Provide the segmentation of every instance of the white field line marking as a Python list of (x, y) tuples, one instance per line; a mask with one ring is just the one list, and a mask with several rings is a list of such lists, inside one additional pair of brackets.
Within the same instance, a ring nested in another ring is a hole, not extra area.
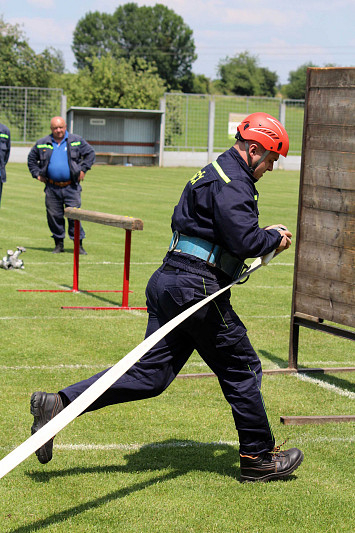
[[(17, 371), (19, 370), (24, 371), (43, 370), (51, 372), (57, 370), (97, 369), (105, 369), (111, 367), (114, 363), (109, 362), (109, 363), (86, 365), (88, 364), (71, 364), (49, 365), (15, 365), (17, 366), (0, 365), (0, 370), (5, 371)], [(186, 363), (183, 368), (185, 369), (192, 368), (202, 368), (209, 369), (208, 365), (202, 361), (192, 361)], [(345, 366), (349, 366), (353, 363), (350, 361), (319, 361), (317, 362), (310, 362), (307, 364), (321, 364), (325, 366), (329, 364), (335, 364)], [(269, 367), (275, 369), (280, 368), (276, 363)], [(264, 364), (263, 368), (266, 369)]]
[[(103, 370), (109, 367), (113, 366), (114, 363), (104, 363), (102, 364), (94, 364), (90, 365), (84, 364), (69, 364), (47, 365), (18, 365), (14, 366), (4, 365), (0, 365), (0, 370), (5, 371), (17, 371), (19, 370), (24, 371), (41, 370), (45, 370), (50, 372), (55, 370), (88, 369), (101, 369)], [(184, 368), (201, 367), (205, 368), (209, 368), (207, 364), (202, 361), (201, 362), (195, 361), (197, 362), (189, 362), (184, 365)]]
[[(179, 441), (167, 443), (137, 443), (125, 444), (121, 443), (107, 444), (56, 444), (54, 441), (54, 448), (57, 450), (63, 450), (83, 452), (98, 451), (136, 451), (144, 448), (161, 449), (195, 447), (193, 448), (228, 446), (235, 447), (239, 446), (239, 441), (220, 441), (205, 442), (185, 441)], [(292, 440), (292, 445), (309, 444), (330, 443), (346, 443), (346, 444), (355, 442), (355, 437), (351, 436), (347, 437), (320, 437), (298, 437)], [(8, 446), (0, 446), (0, 450), (7, 451), (14, 449), (14, 447)], [(291, 438), (288, 442), (291, 444)]]
[(347, 361), (335, 361), (331, 360), (327, 361), (317, 360), (319, 361), (302, 361), (301, 364), (304, 365), (315, 365), (325, 366), (338, 365), (336, 366), (342, 365), (347, 366), (351, 366), (355, 365), (353, 360)]
[[(104, 316), (96, 314), (91, 315), (87, 316), (83, 315), (71, 316), (66, 316), (65, 320), (79, 320), (83, 319), (106, 320), (117, 320), (131, 318), (136, 315), (142, 316), (146, 315), (146, 311), (132, 310), (129, 311), (123, 310), (119, 313), (114, 315), (108, 315)], [(22, 316), (6, 317), (0, 317), (0, 320), (59, 320), (63, 320), (63, 315), (59, 316), (54, 316), (50, 317), (46, 316), (20, 317)]]
[(46, 365), (31, 366), (27, 365), (17, 366), (12, 366), (0, 365), (0, 370), (6, 371), (6, 370), (10, 371), (15, 370), (31, 370), (29, 371), (36, 370), (44, 370), (51, 371), (56, 370), (79, 369), (105, 369), (110, 366), (113, 366), (110, 363), (106, 365), (102, 365), (96, 364), (97, 365), (75, 364), (63, 364), (50, 366)]
[(295, 374), (295, 373), (291, 375), (298, 377), (296, 378), (302, 381), (314, 384), (331, 392), (333, 392), (339, 395), (344, 396), (351, 399), (355, 399), (355, 393), (345, 390), (341, 389), (341, 388), (334, 385), (315, 378), (310, 377), (304, 374)]
[[(123, 315), (121, 314), (114, 315), (109, 315), (103, 316), (94, 314), (87, 316), (80, 315), (74, 316), (66, 316), (65, 320), (84, 320), (89, 319), (100, 320), (110, 320), (114, 319), (127, 318), (127, 314)], [(63, 315), (59, 316), (54, 316), (50, 317), (46, 316), (38, 316), (28, 317), (14, 316), (0, 317), (0, 320), (43, 320), (44, 318), (47, 320), (54, 320), (63, 319)], [(242, 315), (238, 315), (243, 319), (260, 319), (264, 320), (275, 319), (289, 319), (291, 315), (274, 315), (276, 316), (268, 315), (264, 316)], [(129, 315), (136, 315), (141, 316), (146, 315), (146, 311), (131, 310), (129, 311), (121, 311), (121, 313), (129, 313)]]
[[(6, 365), (0, 365), (0, 370), (5, 371), (17, 371), (19, 370), (24, 371), (43, 370), (51, 372), (57, 370), (97, 369), (101, 369), (103, 370), (114, 365), (114, 363), (108, 362), (108, 363), (86, 365), (88, 364), (70, 364), (48, 365), (18, 365), (14, 366)], [(205, 362), (201, 361), (190, 361), (185, 364), (183, 368), (185, 369), (190, 368), (209, 368)], [(325, 362), (320, 361), (316, 362), (310, 362), (307, 364), (323, 364), (323, 366), (330, 363), (339, 365), (348, 366), (353, 363), (350, 361), (327, 361)], [(304, 378), (304, 374), (296, 376), (300, 379)], [(278, 365), (274, 364), (271, 368), (280, 368)], [(313, 382), (318, 381), (314, 378), (308, 378)], [(332, 391), (335, 386), (328, 384)], [(319, 380), (324, 385), (323, 381)]]
[[(25, 261), (25, 269), (21, 269), (22, 271), (26, 270), (26, 265), (67, 265), (73, 265), (73, 261), (69, 261), (63, 262), (63, 261), (37, 262)], [(84, 265), (124, 265), (124, 262), (114, 261), (85, 261)], [(155, 261), (153, 262), (131, 262), (130, 265), (160, 265), (163, 261)], [(293, 263), (276, 263), (275, 264), (271, 264), (268, 266), (293, 266)]]
[[(50, 262), (26, 262), (25, 267), (26, 270), (26, 265), (62, 265), (73, 265), (73, 261), (67, 262), (52, 261)], [(96, 261), (98, 262), (90, 261), (84, 261), (86, 262), (82, 264), (89, 265), (124, 265), (124, 262), (102, 261)], [(157, 262), (132, 262), (131, 260), (130, 265), (161, 265), (163, 261)]]

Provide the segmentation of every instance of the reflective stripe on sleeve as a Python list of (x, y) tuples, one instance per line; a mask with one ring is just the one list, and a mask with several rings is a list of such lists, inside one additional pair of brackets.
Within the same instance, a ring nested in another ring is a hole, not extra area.
[(228, 183), (231, 181), (228, 177), (224, 172), (220, 166), (217, 162), (218, 161), (213, 161), (212, 164), (213, 166), (216, 170), (221, 178), (227, 183)]

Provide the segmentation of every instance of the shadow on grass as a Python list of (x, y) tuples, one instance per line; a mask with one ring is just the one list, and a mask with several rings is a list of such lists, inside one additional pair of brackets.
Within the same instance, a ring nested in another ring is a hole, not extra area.
[[(38, 251), (52, 253), (53, 250), (55, 246), (54, 240), (53, 243), (51, 246), (47, 247), (42, 247), (26, 246), (26, 251), (29, 250), (36, 250)], [(73, 248), (64, 248), (64, 250), (62, 253), (58, 254), (53, 254), (53, 258), (57, 257), (59, 254), (62, 258), (63, 256), (64, 255), (69, 253), (69, 254), (73, 255), (74, 251)]]
[(259, 352), (261, 356), (266, 358), (273, 362), (276, 365), (281, 368), (287, 368), (288, 366), (288, 361), (284, 361), (286, 360), (280, 358), (265, 350), (261, 349)]
[[(86, 467), (79, 467), (48, 472), (33, 472), (26, 474), (39, 483), (47, 483), (56, 478), (64, 478), (70, 476), (81, 476), (87, 474), (133, 474), (151, 472), (152, 476), (150, 479), (124, 487), (100, 497), (64, 510), (59, 511), (45, 518), (13, 530), (12, 533), (27, 533), (54, 526), (89, 510), (99, 508), (111, 502), (143, 490), (158, 483), (163, 483), (187, 474), (192, 471), (210, 472), (222, 476), (227, 476), (235, 480), (239, 480), (240, 470), (235, 464), (238, 459), (238, 452), (235, 447), (227, 444), (203, 443), (192, 441), (185, 441), (168, 440), (144, 446), (136, 452), (125, 455), (126, 465), (110, 465)], [(285, 481), (294, 480), (296, 476), (289, 476)], [(163, 471), (167, 473), (158, 473)]]
[(324, 382), (350, 392), (355, 392), (355, 383), (354, 383), (331, 374), (326, 374), (322, 372), (311, 372), (307, 373), (306, 369), (302, 369), (305, 370), (301, 373), (308, 375), (307, 376)]
[[(325, 373), (321, 368), (316, 372), (312, 371), (307, 373), (307, 367), (299, 366), (299, 370), (302, 370), (302, 373), (319, 380), (342, 389), (346, 390), (350, 392), (355, 392), (355, 383), (349, 381), (337, 376), (333, 374)], [(287, 368), (288, 362), (276, 356), (265, 350), (259, 350), (260, 355), (270, 360), (280, 368)]]

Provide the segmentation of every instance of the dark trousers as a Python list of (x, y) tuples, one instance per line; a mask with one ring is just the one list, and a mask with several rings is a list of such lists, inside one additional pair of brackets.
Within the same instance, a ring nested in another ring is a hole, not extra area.
[(0, 179), (0, 206), (1, 204), (2, 191), (3, 187), (3, 181), (2, 183)]
[[(53, 237), (56, 240), (65, 238), (65, 228), (64, 207), (81, 207), (81, 186), (77, 184), (70, 185), (62, 188), (47, 184), (44, 190), (45, 192), (45, 202), (47, 213), (47, 221)], [(73, 241), (74, 237), (74, 220), (68, 218), (68, 235)], [(85, 233), (80, 223), (80, 239), (85, 238)]]
[[(166, 389), (182, 368), (195, 348), (202, 358), (217, 376), (224, 395), (231, 407), (235, 425), (239, 435), (240, 454), (255, 454), (265, 451), (270, 451), (274, 446), (274, 438), (268, 422), (260, 389), (261, 383), (261, 363), (247, 336), (245, 327), (231, 306), (229, 290), (195, 313), (158, 343), (92, 404), (87, 411), (95, 410), (108, 405), (153, 397), (158, 395)], [(188, 273), (177, 269), (167, 270), (161, 267), (152, 276), (148, 283), (146, 292), (149, 317), (146, 336), (150, 335), (168, 321), (196, 302), (221, 288), (221, 284), (214, 280), (204, 278), (200, 275)], [(82, 393), (106, 371), (59, 391), (72, 401)]]

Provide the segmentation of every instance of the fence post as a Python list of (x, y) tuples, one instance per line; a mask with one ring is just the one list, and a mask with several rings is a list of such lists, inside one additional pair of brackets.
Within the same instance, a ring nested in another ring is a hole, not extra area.
[(283, 126), (285, 127), (286, 123), (286, 103), (283, 101), (280, 102), (279, 119), (280, 121)]
[(67, 99), (66, 95), (62, 94), (61, 97), (61, 116), (66, 122), (67, 104)]
[(209, 108), (208, 131), (208, 163), (212, 162), (213, 158), (214, 146), (214, 135), (215, 113), (215, 100), (213, 96), (212, 96), (209, 101)]
[(165, 143), (165, 136), (166, 114), (166, 97), (164, 94), (164, 97), (160, 99), (160, 110), (163, 112), (161, 117), (160, 134), (160, 141), (159, 160), (159, 167), (163, 166), (163, 162)]

